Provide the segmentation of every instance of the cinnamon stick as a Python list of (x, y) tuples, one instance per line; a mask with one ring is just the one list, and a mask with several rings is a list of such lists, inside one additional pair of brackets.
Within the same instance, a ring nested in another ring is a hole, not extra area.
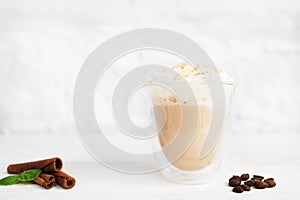
[(53, 187), (55, 182), (54, 183), (54, 178), (52, 182), (49, 182), (45, 180), (39, 176), (33, 180), (33, 182), (47, 189), (49, 189)]
[(42, 173), (38, 176), (48, 182), (55, 182), (55, 177), (53, 175), (49, 174), (46, 174)]
[(54, 158), (53, 158), (42, 160), (31, 162), (16, 164), (12, 164), (7, 167), (7, 172), (12, 174), (16, 174), (21, 173), (26, 170), (35, 169), (40, 169), (44, 172), (56, 172), (61, 170), (63, 165), (62, 161), (60, 158), (56, 157)]
[(55, 178), (55, 182), (60, 185), (64, 188), (66, 189), (70, 189), (73, 188), (76, 182), (74, 178), (67, 174), (61, 171), (57, 171), (59, 172), (51, 172), (51, 173)]

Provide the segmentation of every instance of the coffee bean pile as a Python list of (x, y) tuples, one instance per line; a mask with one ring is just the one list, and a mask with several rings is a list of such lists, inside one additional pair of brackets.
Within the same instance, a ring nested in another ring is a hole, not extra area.
[(259, 175), (253, 175), (253, 176), (249, 181), (250, 176), (247, 172), (246, 174), (243, 174), (240, 176), (235, 175), (230, 178), (229, 181), (229, 186), (233, 187), (233, 189), (232, 191), (236, 193), (241, 193), (245, 191), (250, 191), (252, 186), (258, 189), (262, 189), (275, 187), (276, 185), (276, 181), (275, 183), (274, 178), (270, 178), (264, 179), (264, 177)]

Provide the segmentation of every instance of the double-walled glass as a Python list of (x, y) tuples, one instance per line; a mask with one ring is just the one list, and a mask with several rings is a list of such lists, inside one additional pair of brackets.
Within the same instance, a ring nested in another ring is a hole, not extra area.
[[(223, 104), (224, 108), (212, 110), (215, 106), (211, 96), (211, 92), (205, 83), (195, 80), (189, 82), (192, 88), (197, 101), (198, 102), (189, 101), (189, 97), (187, 96), (182, 99), (178, 99), (175, 93), (174, 95), (166, 89), (160, 88), (155, 89), (151, 91), (154, 107), (154, 117), (157, 125), (163, 123), (162, 127), (157, 127), (159, 144), (162, 149), (172, 142), (174, 138), (180, 134), (187, 134), (188, 131), (195, 131), (195, 137), (185, 152), (174, 161), (172, 160), (169, 165), (161, 170), (162, 174), (169, 180), (174, 182), (188, 184), (202, 184), (210, 182), (220, 169), (222, 161), (223, 146), (221, 146), (229, 131), (229, 117), (230, 101), (234, 86), (233, 82), (214, 83), (223, 85), (225, 97)], [(196, 130), (190, 130), (189, 125), (189, 120), (184, 120), (185, 129), (179, 129), (182, 125), (181, 113), (185, 111), (187, 118), (189, 113), (193, 113), (196, 109), (198, 112), (198, 125)], [(211, 128), (213, 115), (222, 115), (217, 111), (224, 109), (222, 124), (220, 129), (216, 129), (217, 133), (212, 132)], [(210, 134), (219, 135), (219, 137), (215, 138), (214, 144), (210, 150), (205, 156), (201, 156), (201, 152), (205, 146), (205, 142), (208, 142)], [(167, 161), (173, 152), (166, 152), (162, 151)], [(164, 109), (164, 112), (159, 112), (155, 108)]]

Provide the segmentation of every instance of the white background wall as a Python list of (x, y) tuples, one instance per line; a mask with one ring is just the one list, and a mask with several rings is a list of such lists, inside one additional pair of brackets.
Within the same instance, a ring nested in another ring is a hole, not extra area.
[(151, 27), (170, 29), (184, 34), (196, 41), (205, 49), (218, 67), (226, 69), (234, 75), (237, 81), (237, 86), (234, 98), (233, 121), (233, 131), (237, 134), (245, 134), (258, 133), (264, 134), (291, 133), (300, 133), (300, 65), (300, 1), (294, 0), (278, 1), (264, 0), (241, 1), (235, 0), (219, 1), (175, 0), (155, 0), (147, 1), (143, 0), (71, 1), (49, 0), (44, 1), (0, 0), (0, 134), (27, 133), (62, 133), (74, 131), (74, 124), (72, 116), (72, 93), (76, 77), (81, 65), (92, 50), (107, 39), (122, 32), (138, 28)]

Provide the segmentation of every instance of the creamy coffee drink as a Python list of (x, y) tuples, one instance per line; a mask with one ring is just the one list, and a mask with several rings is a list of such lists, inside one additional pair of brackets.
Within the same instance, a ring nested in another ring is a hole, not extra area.
[[(187, 170), (198, 170), (203, 168), (209, 164), (213, 159), (219, 145), (217, 145), (213, 151), (209, 155), (204, 158), (200, 158), (200, 152), (204, 141), (208, 132), (210, 125), (212, 115), (212, 111), (211, 106), (207, 105), (193, 105), (183, 104), (176, 102), (159, 100), (155, 103), (157, 103), (165, 109), (164, 118), (165, 116), (165, 123), (159, 133), (159, 141), (161, 146), (164, 147), (170, 143), (174, 139), (177, 134), (185, 134), (186, 131), (196, 131), (196, 136), (194, 140), (190, 146), (183, 154), (179, 159), (172, 163), (175, 166), (180, 169)], [(196, 130), (192, 130), (186, 127), (185, 130), (180, 130), (181, 121), (181, 112), (185, 111), (186, 113), (195, 111), (193, 110), (198, 109), (200, 121)], [(161, 118), (161, 116), (158, 116), (160, 113), (154, 111), (156, 119)], [(168, 154), (164, 156), (168, 158)]]
[[(186, 77), (194, 93), (197, 102), (190, 101), (189, 97), (185, 97), (182, 99), (177, 98), (176, 94), (172, 94), (165, 89), (156, 90), (152, 95), (153, 96), (154, 110), (154, 116), (157, 124), (160, 124), (164, 117), (165, 122), (159, 132), (159, 141), (162, 148), (171, 143), (176, 136), (183, 134), (183, 135), (190, 131), (195, 132), (195, 137), (194, 139), (184, 153), (176, 160), (174, 162), (170, 160), (173, 166), (179, 169), (189, 171), (193, 171), (202, 169), (209, 165), (214, 159), (219, 149), (222, 140), (221, 136), (216, 142), (212, 149), (205, 157), (201, 157), (200, 153), (203, 147), (204, 142), (208, 135), (212, 119), (213, 109), (212, 101), (209, 90), (201, 78), (203, 78), (195, 68), (185, 63), (174, 66), (173, 70), (177, 70), (180, 75)], [(189, 124), (189, 120), (182, 120), (182, 112), (185, 112), (187, 117), (191, 113), (195, 113), (195, 110), (198, 110), (198, 118), (197, 116), (198, 124), (196, 130), (193, 126)], [(232, 93), (225, 90), (225, 101), (230, 100), (226, 93)], [(165, 156), (168, 159), (172, 157), (168, 152), (164, 152)], [(157, 111), (160, 106), (166, 111), (163, 113)], [(226, 78), (221, 74), (225, 72), (219, 72), (223, 82)], [(224, 89), (227, 90), (232, 90), (232, 87), (227, 87), (225, 84)], [(185, 123), (184, 129), (179, 128)], [(226, 76), (228, 81), (232, 81)], [(202, 72), (206, 74), (210, 72)], [(222, 132), (223, 128), (219, 131)]]

